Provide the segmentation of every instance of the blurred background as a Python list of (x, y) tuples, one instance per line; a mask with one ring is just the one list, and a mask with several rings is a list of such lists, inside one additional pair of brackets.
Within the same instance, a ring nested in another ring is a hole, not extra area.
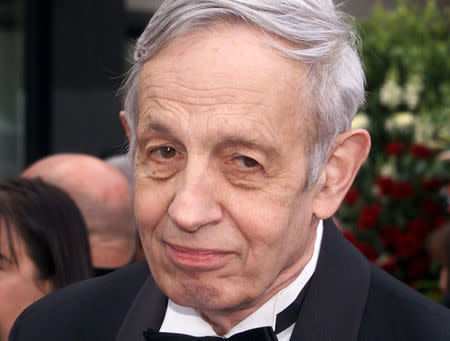
[[(336, 217), (346, 235), (368, 258), (413, 287), (431, 295), (436, 285), (436, 270), (425, 249), (425, 241), (428, 235), (449, 221), (448, 195), (450, 135), (450, 0), (347, 0), (342, 5), (343, 9), (353, 15), (362, 38), (362, 54), (367, 76), (368, 102), (354, 120), (354, 126), (368, 129), (373, 137), (373, 148), (370, 156)], [(134, 42), (162, 1), (154, 0), (0, 0), (0, 178), (16, 176), (28, 165), (46, 155), (63, 152), (88, 153), (102, 158), (124, 152), (125, 138), (118, 116), (121, 106), (117, 93), (128, 67), (127, 58)]]
[[(32, 162), (46, 155), (58, 152), (81, 152), (103, 157), (117, 152), (124, 143), (124, 136), (118, 118), (121, 102), (116, 94), (127, 66), (129, 48), (160, 4), (160, 0), (61, 0), (57, 1), (43, 0), (0, 0), (0, 177), (13, 176)], [(342, 7), (360, 20), (370, 17), (375, 0), (347, 0)], [(385, 0), (385, 8), (395, 8), (395, 1)], [(423, 7), (426, 0), (409, 2)], [(450, 1), (438, 1), (442, 5)]]

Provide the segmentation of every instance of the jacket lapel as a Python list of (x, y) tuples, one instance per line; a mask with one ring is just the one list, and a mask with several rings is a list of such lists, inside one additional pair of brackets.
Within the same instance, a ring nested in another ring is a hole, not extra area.
[(116, 341), (145, 340), (143, 333), (146, 329), (151, 328), (159, 330), (162, 324), (167, 306), (168, 300), (162, 291), (158, 287), (150, 275), (138, 293), (129, 310), (123, 322), (116, 338)]
[(346, 240), (331, 221), (327, 220), (324, 224), (324, 234), (316, 270), (312, 278), (311, 283), (301, 308), (300, 313), (290, 340), (295, 341), (306, 341), (310, 340), (319, 341), (346, 341), (357, 340), (361, 319), (367, 298), (370, 281), (370, 270), (368, 261)]

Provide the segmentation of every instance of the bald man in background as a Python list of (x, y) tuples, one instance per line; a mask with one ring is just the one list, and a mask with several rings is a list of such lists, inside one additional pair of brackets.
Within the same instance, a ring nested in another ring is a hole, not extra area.
[(125, 176), (117, 169), (106, 162), (92, 156), (80, 154), (57, 154), (45, 158), (34, 163), (22, 173), (21, 177), (32, 178), (38, 177), (63, 189), (72, 197), (79, 207), (85, 219), (88, 228), (92, 259), (96, 275), (102, 275), (128, 264), (135, 260), (137, 234), (133, 210), (132, 190)]

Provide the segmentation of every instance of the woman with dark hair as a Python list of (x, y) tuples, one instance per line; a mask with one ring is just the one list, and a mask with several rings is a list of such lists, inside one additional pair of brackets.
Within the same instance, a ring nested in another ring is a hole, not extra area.
[(24, 308), (38, 299), (56, 289), (90, 277), (92, 273), (92, 269), (86, 225), (77, 206), (67, 194), (60, 189), (37, 179), (11, 179), (0, 181), (0, 341), (6, 340), (14, 321)]

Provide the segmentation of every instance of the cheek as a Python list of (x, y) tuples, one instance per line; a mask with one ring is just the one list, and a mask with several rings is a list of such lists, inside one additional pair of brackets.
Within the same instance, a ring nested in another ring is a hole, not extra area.
[(167, 208), (170, 202), (171, 194), (171, 190), (169, 186), (155, 186), (150, 184), (139, 184), (136, 186), (135, 201), (135, 215), (140, 237), (145, 255), (149, 263), (153, 263), (155, 261), (153, 255), (149, 250), (156, 250), (160, 248), (157, 228), (161, 227), (167, 213)]
[(292, 187), (286, 186), (280, 190), (261, 193), (246, 198), (242, 195), (236, 195), (229, 207), (229, 213), (248, 244), (249, 259), (253, 262), (272, 264), (286, 261), (275, 255), (284, 254), (290, 259), (300, 257), (302, 241), (309, 238), (308, 232), (311, 223), (312, 211), (309, 199), (298, 191), (294, 191)]
[(234, 224), (245, 241), (246, 247), (246, 253), (244, 263), (246, 269), (251, 271), (247, 274), (253, 276), (259, 276), (260, 269), (269, 267), (276, 271), (274, 264), (277, 263), (277, 256), (283, 248), (287, 239), (288, 231), (287, 222), (288, 222), (286, 209), (278, 206), (273, 202), (265, 200), (254, 200), (236, 200), (237, 205), (231, 206), (229, 212)]
[(169, 203), (169, 189), (161, 190), (156, 186), (152, 186), (148, 184), (140, 184), (136, 186), (135, 201), (135, 211), (137, 223), (141, 231), (145, 231), (152, 230), (165, 215), (167, 207)]
[(5, 340), (15, 320), (25, 308), (40, 298), (44, 296), (34, 283), (28, 279), (18, 276), (10, 274), (11, 275), (0, 275), (0, 330)]
[(289, 224), (292, 215), (295, 210), (293, 206), (294, 200), (294, 196), (287, 191), (283, 193), (263, 191), (265, 192), (254, 193), (247, 195), (238, 194), (233, 196), (233, 199), (229, 201), (229, 210), (231, 215), (248, 241), (263, 242), (267, 244), (274, 244), (280, 238), (288, 232)]

